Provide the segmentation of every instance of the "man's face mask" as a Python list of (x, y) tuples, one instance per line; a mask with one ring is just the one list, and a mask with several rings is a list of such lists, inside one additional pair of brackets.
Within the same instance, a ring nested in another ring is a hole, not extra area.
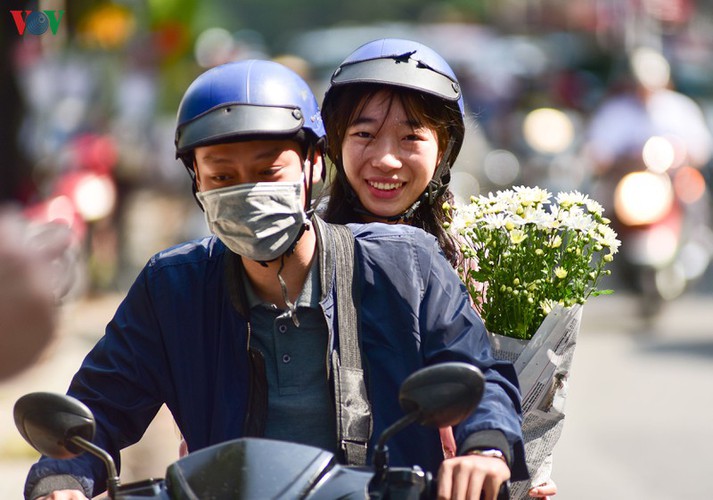
[(263, 182), (248, 184), (243, 184), (196, 193), (205, 211), (206, 220), (211, 231), (233, 252), (246, 258), (257, 261), (273, 261), (286, 252), (301, 233), (303, 226), (307, 221), (302, 202), (303, 179), (297, 182)]

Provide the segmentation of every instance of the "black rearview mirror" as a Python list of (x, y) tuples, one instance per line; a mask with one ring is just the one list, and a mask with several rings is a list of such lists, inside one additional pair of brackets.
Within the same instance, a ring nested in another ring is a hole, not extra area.
[(427, 367), (416, 372), (407, 378), (402, 384), (399, 395), (400, 406), (406, 414), (417, 412), (418, 416), (416, 421), (422, 425), (436, 427), (444, 427), (455, 425), (463, 420), (475, 410), (481, 400), (484, 389), (484, 378), (479, 369), (470, 364), (458, 362), (448, 362)]
[(79, 401), (69, 396), (59, 394), (43, 392), (35, 392), (21, 397), (14, 406), (14, 416), (15, 424), (21, 435), (31, 446), (44, 455), (52, 458), (65, 459), (72, 458), (80, 454), (83, 450), (70, 441), (74, 437), (80, 437), (88, 441), (93, 439), (95, 431), (95, 420), (89, 408)]

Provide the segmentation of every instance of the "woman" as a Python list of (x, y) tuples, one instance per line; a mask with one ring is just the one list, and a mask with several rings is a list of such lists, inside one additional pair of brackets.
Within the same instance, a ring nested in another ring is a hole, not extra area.
[[(465, 130), (463, 97), (456, 77), (449, 65), (433, 50), (417, 42), (397, 39), (383, 39), (370, 42), (357, 49), (345, 59), (333, 75), (322, 105), (322, 114), (327, 134), (327, 152), (336, 169), (336, 177), (331, 184), (325, 219), (336, 223), (365, 222), (406, 223), (422, 228), (437, 238), (444, 253), (455, 268), (462, 262), (459, 248), (455, 241), (443, 228), (445, 217), (442, 204), (453, 199), (448, 188), (450, 169), (462, 146)], [(446, 457), (453, 456), (456, 448), (449, 428), (440, 430)], [(556, 493), (556, 486), (552, 482), (530, 490), (530, 496), (542, 498)]]

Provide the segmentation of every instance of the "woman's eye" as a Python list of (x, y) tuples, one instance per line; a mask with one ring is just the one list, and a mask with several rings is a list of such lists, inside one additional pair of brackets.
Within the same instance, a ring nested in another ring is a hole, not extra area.
[(356, 130), (351, 132), (348, 134), (354, 137), (366, 139), (370, 138), (373, 136), (368, 131), (360, 130)]
[(427, 130), (422, 130), (418, 129), (420, 130), (415, 130), (409, 133), (405, 134), (405, 139), (411, 141), (421, 141), (428, 140), (428, 135), (429, 135)]

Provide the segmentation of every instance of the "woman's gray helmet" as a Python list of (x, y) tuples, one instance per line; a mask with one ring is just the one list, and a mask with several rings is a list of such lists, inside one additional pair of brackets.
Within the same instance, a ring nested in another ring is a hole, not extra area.
[(385, 85), (415, 90), (431, 95), (451, 105), (457, 105), (460, 112), (457, 117), (448, 150), (444, 152), (443, 159), (437, 168), (424, 196), (431, 204), (446, 190), (450, 179), (450, 168), (462, 147), (465, 130), (465, 113), (463, 96), (457, 78), (448, 63), (436, 52), (423, 44), (409, 40), (388, 38), (369, 42), (358, 48), (343, 61), (332, 75), (329, 87), (323, 100), (323, 111), (330, 106), (330, 100), (334, 98), (335, 90), (343, 86), (368, 83)]

